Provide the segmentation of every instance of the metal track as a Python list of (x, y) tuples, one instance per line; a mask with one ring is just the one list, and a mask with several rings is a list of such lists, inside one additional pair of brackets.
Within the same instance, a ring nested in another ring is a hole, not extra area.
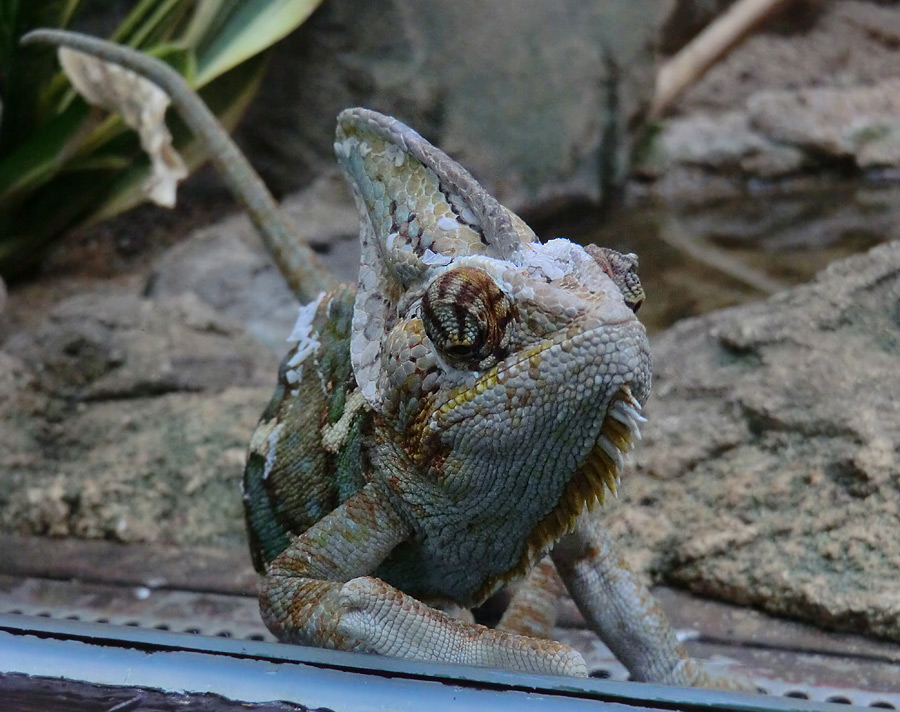
[[(125, 647), (142, 644), (149, 633), (192, 633), (169, 639), (169, 649), (218, 651), (217, 645), (251, 646), (273, 640), (259, 620), (254, 590), (256, 580), (241, 551), (171, 549), (97, 542), (54, 541), (0, 536), (0, 613), (15, 614), (2, 618), (10, 627), (48, 626), (61, 641), (76, 634), (67, 625), (106, 623), (76, 630), (84, 639), (113, 637)], [(751, 677), (761, 689), (784, 700), (839, 703), (871, 708), (900, 709), (900, 646), (861, 637), (828, 633), (801, 624), (775, 619), (753, 611), (701, 599), (662, 587), (655, 591), (693, 656), (718, 664), (720, 674), (738, 671)], [(627, 678), (624, 670), (594, 635), (584, 629), (578, 612), (571, 605), (563, 609), (557, 637), (582, 651), (594, 676), (617, 684)], [(306, 660), (310, 651), (292, 646), (272, 646), (264, 655)], [(365, 663), (383, 671), (409, 669), (407, 664), (378, 658)], [(12, 670), (0, 653), (0, 672)], [(17, 644), (7, 639), (7, 655)], [(287, 650), (307, 651), (294, 658)], [(361, 666), (342, 661), (340, 665), (352, 668)], [(27, 617), (38, 616), (38, 624)]]
[(308, 708), (351, 712), (380, 709), (440, 712), (444, 710), (476, 709), (521, 712), (522, 708), (559, 712), (602, 709), (657, 710), (744, 710), (748, 712), (834, 712), (847, 707), (784, 698), (588, 679), (559, 678), (449, 665), (437, 665), (264, 642), (247, 641), (12, 615), (0, 615), (0, 660), (6, 673), (0, 673), (0, 690), (32, 681), (45, 687), (53, 680), (76, 681), (92, 689), (125, 687), (138, 692), (150, 688), (176, 695), (214, 693), (227, 700), (255, 703), (281, 699)]

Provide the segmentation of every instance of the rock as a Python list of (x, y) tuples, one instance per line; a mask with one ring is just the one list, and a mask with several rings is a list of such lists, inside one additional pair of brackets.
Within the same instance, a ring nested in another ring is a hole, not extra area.
[(654, 0), (609, 0), (601, 4), (570, 1), (539, 3), (418, 0), (325, 2), (303, 27), (277, 48), (271, 71), (240, 135), (270, 184), (281, 193), (294, 190), (333, 161), (331, 145), (336, 114), (345, 107), (362, 105), (395, 115), (462, 162), (504, 203), (515, 209), (534, 202), (572, 196), (595, 199), (624, 177), (632, 123), (652, 90), (655, 69), (653, 44), (674, 3)]
[[(159, 298), (192, 293), (215, 310), (238, 322), (279, 360), (287, 351), (285, 340), (296, 320), (298, 304), (246, 216), (238, 215), (197, 231), (184, 242), (169, 249), (154, 264), (150, 274), (147, 294)], [(356, 282), (359, 261), (358, 218), (357, 209), (339, 172), (335, 169), (318, 179), (307, 189), (286, 199), (281, 206), (317, 251), (330, 272), (343, 281)]]
[[(731, 184), (724, 194), (737, 195), (747, 183), (758, 180), (784, 179), (803, 173), (813, 174), (835, 169), (864, 171), (883, 169), (900, 170), (900, 80), (890, 80), (873, 86), (842, 88), (814, 88), (757, 92), (749, 97), (743, 109), (712, 114), (702, 113), (670, 120), (642, 146), (635, 164), (635, 173), (658, 181), (652, 192), (669, 200), (683, 200), (698, 192), (702, 195), (717, 193), (715, 179), (731, 179)], [(692, 180), (699, 170), (712, 190), (702, 182)]]
[(5, 350), (29, 365), (43, 391), (57, 397), (90, 401), (151, 396), (163, 393), (220, 390), (228, 386), (259, 382), (272, 372), (265, 369), (270, 360), (260, 356), (255, 342), (240, 333), (239, 327), (190, 294), (171, 299), (155, 301), (110, 289), (107, 293), (88, 292), (72, 297), (58, 304), (36, 332), (17, 335), (6, 344)]
[(680, 99), (676, 108), (682, 115), (728, 111), (744, 105), (750, 96), (762, 90), (793, 91), (804, 88), (871, 86), (896, 78), (900, 49), (900, 15), (895, 4), (870, 0), (813, 0), (809, 2), (796, 2), (778, 19), (751, 35), (719, 62)]
[[(239, 486), (249, 438), (274, 386), (279, 362), (287, 350), (285, 339), (297, 317), (297, 305), (245, 216), (237, 216), (200, 230), (159, 257), (146, 280), (129, 280), (123, 287), (96, 281), (91, 288), (70, 287), (77, 293), (56, 303), (43, 321), (4, 335), (0, 352), (0, 528), (11, 532), (189, 545), (243, 545), (244, 533)], [(286, 208), (335, 274), (353, 281), (358, 267), (358, 220), (355, 206), (335, 172), (285, 202)]]
[(11, 336), (0, 353), (0, 525), (5, 531), (183, 544), (237, 544), (243, 539), (239, 484), (247, 440), (272, 388), (277, 362), (238, 326), (190, 294), (158, 300), (142, 298), (118, 287), (76, 295), (59, 303), (38, 329)]
[[(779, 190), (805, 177), (825, 174), (870, 173), (895, 177), (900, 173), (900, 85), (896, 74), (900, 55), (900, 12), (887, 4), (849, 0), (820, 0), (809, 3), (795, 3), (763, 28), (742, 42), (682, 96), (674, 108), (678, 115), (661, 123), (639, 142), (635, 168), (638, 174), (653, 181), (650, 192), (668, 201), (704, 202), (724, 197), (737, 197), (745, 190), (774, 184)], [(693, 15), (676, 10), (673, 17)]]
[[(231, 387), (215, 394), (172, 393), (152, 398), (89, 403), (65, 412), (58, 404), (50, 410), (37, 413), (31, 427), (37, 431), (32, 447), (6, 451), (2, 479), (4, 493), (0, 498), (0, 525), (5, 531), (26, 534), (165, 543), (179, 545), (240, 545), (243, 540), (243, 519), (239, 487), (248, 438), (272, 389), (268, 387)], [(0, 433), (10, 431), (7, 413), (0, 420)]]
[(698, 167), (714, 173), (773, 177), (796, 172), (812, 162), (800, 149), (772, 140), (751, 126), (750, 117), (744, 112), (732, 111), (714, 115), (702, 115), (686, 118), (675, 118), (668, 122), (655, 140), (650, 143), (634, 169), (645, 176), (658, 177), (675, 167)]
[(23, 360), (0, 350), (0, 472), (11, 472), (14, 468), (27, 467), (40, 460), (39, 447), (40, 429), (31, 421), (47, 409), (48, 397), (36, 387), (36, 377)]
[(758, 92), (747, 100), (748, 119), (756, 130), (773, 142), (802, 149), (810, 157), (818, 155), (825, 159), (848, 159), (861, 169), (877, 167), (900, 167), (900, 80), (889, 80), (870, 87), (836, 88), (810, 88), (793, 92), (777, 91)]
[(274, 355), (285, 351), (285, 339), (297, 315), (297, 301), (264, 249), (245, 216), (234, 216), (193, 234), (186, 240), (165, 252), (154, 265), (149, 280), (148, 295), (152, 297), (168, 297), (191, 293), (213, 308), (244, 325), (250, 334)]
[(654, 341), (655, 380), (644, 440), (635, 451), (636, 473), (625, 475), (625, 500), (606, 517), (610, 528), (623, 538), (637, 567), (697, 592), (834, 628), (900, 639), (900, 596), (896, 584), (900, 561), (900, 316), (900, 242), (895, 241), (828, 267), (814, 282), (779, 294), (767, 300), (684, 320)]

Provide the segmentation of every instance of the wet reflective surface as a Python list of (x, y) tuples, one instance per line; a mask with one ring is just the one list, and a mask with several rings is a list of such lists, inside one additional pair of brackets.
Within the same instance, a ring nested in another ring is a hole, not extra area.
[(832, 262), (900, 237), (900, 183), (845, 182), (786, 194), (765, 191), (698, 206), (673, 206), (647, 200), (634, 201), (603, 216), (584, 214), (570, 224), (557, 225), (539, 232), (544, 240), (559, 235), (639, 254), (640, 272), (648, 297), (639, 315), (652, 331), (664, 328), (681, 318), (763, 297), (768, 293), (807, 281)]
[[(244, 641), (0, 614), (0, 659), (14, 659), (9, 675), (0, 673), (0, 702), (11, 698), (10, 689), (26, 704), (34, 702), (27, 688), (49, 703), (54, 686), (74, 710), (98, 709), (94, 702), (107, 694), (110, 704), (99, 709), (112, 710), (181, 708), (198, 709), (233, 709), (227, 701), (245, 701), (252, 710), (276, 700), (299, 704), (302, 708), (357, 712), (386, 709), (401, 711), (488, 710), (519, 712), (524, 709), (556, 712), (605, 709), (653, 710), (666, 709), (744, 710), (748, 712), (822, 711), (834, 709), (799, 689), (783, 696), (682, 688), (585, 678), (556, 677), (463, 666), (428, 663), (288, 645)], [(868, 700), (897, 709), (887, 696)], [(847, 703), (869, 703), (844, 696)], [(146, 694), (150, 688), (168, 695)]]
[(240, 710), (250, 712), (275, 712), (302, 711), (310, 709), (299, 704), (280, 702), (254, 703), (230, 700), (220, 695), (170, 692), (131, 686), (126, 687), (94, 684), (82, 681), (47, 677), (34, 677), (29, 675), (0, 673), (0, 689), (3, 695), (3, 709), (10, 712), (45, 712), (51, 710), (62, 712), (173, 712), (185, 710), (202, 710), (206, 712), (230, 712)]

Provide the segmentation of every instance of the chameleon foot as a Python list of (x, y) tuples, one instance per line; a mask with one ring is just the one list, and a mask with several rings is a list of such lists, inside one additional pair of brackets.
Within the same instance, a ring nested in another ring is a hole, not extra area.
[(342, 585), (339, 596), (342, 613), (338, 631), (345, 639), (357, 641), (355, 650), (411, 659), (462, 664), (485, 667), (498, 667), (536, 673), (584, 677), (588, 673), (583, 659), (577, 651), (560, 643), (515, 635), (454, 619), (372, 577), (358, 577)]

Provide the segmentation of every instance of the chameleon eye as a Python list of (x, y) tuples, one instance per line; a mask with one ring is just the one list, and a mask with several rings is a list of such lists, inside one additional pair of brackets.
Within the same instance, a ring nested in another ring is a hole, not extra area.
[(443, 273), (430, 284), (422, 299), (423, 312), (422, 316), (426, 333), (444, 359), (456, 368), (475, 370), (489, 368), (508, 355), (511, 326), (515, 316), (515, 307), (509, 298), (485, 271), (472, 267), (460, 267)]
[(645, 293), (637, 271), (638, 267), (638, 257), (632, 253), (624, 254), (609, 248), (601, 247), (592, 244), (585, 247), (586, 250), (610, 276), (622, 294), (626, 304), (633, 312), (637, 312), (644, 300)]

